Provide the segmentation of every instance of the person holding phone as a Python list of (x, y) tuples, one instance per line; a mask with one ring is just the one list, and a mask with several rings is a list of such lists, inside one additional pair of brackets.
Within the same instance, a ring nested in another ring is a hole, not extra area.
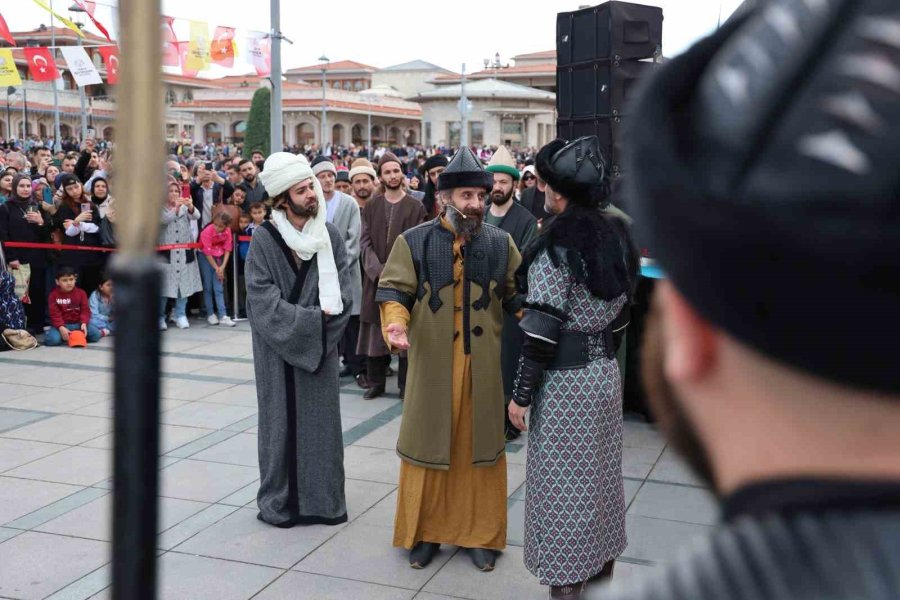
[[(99, 230), (101, 220), (99, 211), (85, 192), (81, 182), (73, 175), (65, 174), (61, 182), (61, 202), (54, 219), (56, 228), (63, 232), (63, 245), (90, 247), (98, 247), (102, 245)], [(64, 250), (58, 264), (71, 266), (76, 268), (78, 285), (87, 292), (92, 292), (99, 285), (100, 273), (105, 265), (106, 257), (102, 252), (79, 250)]]
[(49, 241), (51, 222), (50, 215), (43, 211), (32, 195), (32, 181), (25, 175), (18, 175), (12, 180), (13, 191), (8, 201), (0, 207), (0, 243), (4, 243), (4, 252), (10, 269), (16, 270), (25, 265), (30, 266), (31, 276), (29, 287), (30, 303), (25, 305), (28, 332), (35, 334), (42, 333), (46, 308), (47, 293), (45, 272), (48, 266), (48, 251), (40, 249), (9, 248), (5, 242), (16, 242), (45, 243)]

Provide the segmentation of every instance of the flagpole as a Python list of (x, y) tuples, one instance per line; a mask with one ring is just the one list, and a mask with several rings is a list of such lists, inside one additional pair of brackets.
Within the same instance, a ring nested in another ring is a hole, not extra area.
[(272, 98), (270, 112), (270, 152), (281, 152), (284, 146), (283, 142), (282, 87), (281, 43), (282, 37), (280, 27), (280, 0), (271, 0), (271, 31), (270, 35), (271, 43), (271, 72), (270, 77), (272, 85)]
[[(54, 153), (60, 152), (62, 148), (61, 141), (60, 117), (59, 112), (58, 87), (58, 78), (52, 82), (53, 94), (54, 118)], [(51, 42), (53, 49), (52, 55), (55, 62), (56, 60), (56, 52), (55, 19), (53, 9), (53, 0), (49, 0), (50, 12)]]

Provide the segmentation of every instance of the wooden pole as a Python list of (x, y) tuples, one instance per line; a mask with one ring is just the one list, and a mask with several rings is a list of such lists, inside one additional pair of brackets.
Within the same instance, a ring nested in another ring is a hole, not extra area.
[(165, 197), (163, 118), (164, 114), (161, 67), (160, 0), (119, 0), (119, 34), (122, 62), (117, 89), (117, 136), (113, 162), (113, 176), (117, 199), (116, 235), (120, 252), (114, 257), (112, 273), (116, 289), (116, 331), (114, 355), (115, 384), (114, 425), (114, 478), (112, 569), (112, 596), (114, 600), (153, 600), (156, 595), (156, 546), (158, 485), (160, 337), (158, 323), (160, 288), (160, 273), (154, 250), (157, 243), (161, 209)]

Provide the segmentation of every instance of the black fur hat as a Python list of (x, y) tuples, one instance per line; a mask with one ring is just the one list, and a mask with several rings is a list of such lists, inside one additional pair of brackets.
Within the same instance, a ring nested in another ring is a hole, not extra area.
[(489, 193), (493, 187), (493, 174), (486, 171), (479, 160), (468, 147), (461, 147), (438, 178), (438, 190), (445, 190), (463, 187), (478, 187), (483, 188)]
[(609, 202), (609, 188), (606, 176), (606, 161), (601, 153), (599, 141), (595, 135), (580, 138), (568, 143), (558, 139), (547, 144), (538, 153), (535, 159), (535, 166), (539, 176), (555, 191), (574, 203), (580, 205), (604, 208)]

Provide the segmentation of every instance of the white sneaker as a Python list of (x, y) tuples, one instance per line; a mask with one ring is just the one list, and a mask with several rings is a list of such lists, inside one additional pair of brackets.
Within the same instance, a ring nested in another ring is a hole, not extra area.
[(161, 331), (165, 331), (169, 328), (168, 327), (166, 323), (166, 319), (164, 317), (159, 319), (159, 330)]
[(208, 318), (207, 319), (208, 324), (211, 325), (219, 325), (220, 322), (218, 318), (215, 314), (210, 314)]
[(186, 316), (177, 317), (175, 321), (176, 324), (179, 329), (186, 329), (190, 327), (189, 321)]
[(230, 317), (226, 315), (220, 320), (220, 324), (227, 327), (235, 327), (237, 323), (230, 318)]

